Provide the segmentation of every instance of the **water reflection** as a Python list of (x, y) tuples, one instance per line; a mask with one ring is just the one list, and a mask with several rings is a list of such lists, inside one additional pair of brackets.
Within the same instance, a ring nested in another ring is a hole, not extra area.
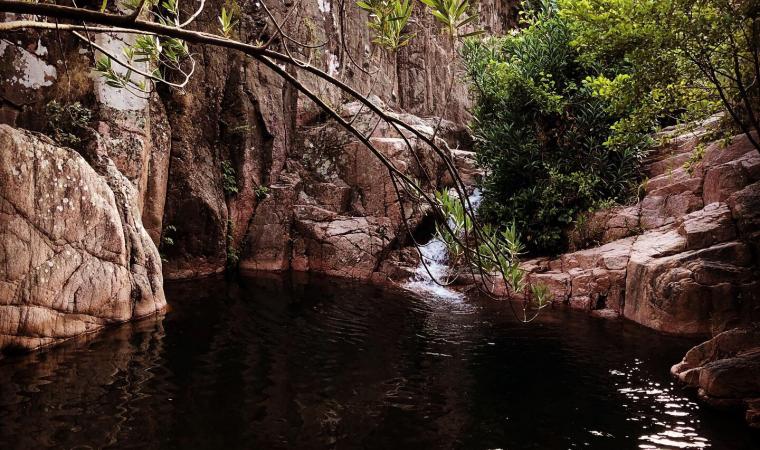
[[(649, 380), (646, 374), (641, 370), (642, 360), (636, 358), (633, 363), (620, 370), (610, 370), (610, 374), (615, 377), (615, 387), (626, 399), (622, 406), (629, 409), (631, 415), (626, 420), (639, 423), (643, 434), (639, 437), (641, 449), (676, 448), (705, 448), (710, 446), (709, 440), (697, 432), (700, 427), (699, 406), (689, 398), (678, 393), (678, 388), (673, 381), (663, 383)], [(681, 418), (673, 422), (672, 417)]]
[(737, 421), (710, 414), (681, 393), (666, 376), (667, 368), (692, 342), (658, 336), (629, 324), (601, 321), (558, 310), (527, 327), (513, 320), (507, 308), (491, 301), (449, 302), (418, 300), (369, 287), (339, 282), (270, 277), (229, 282), (213, 280), (168, 285), (167, 295), (174, 308), (168, 314), (69, 343), (46, 353), (0, 361), (0, 448), (510, 448), (682, 448), (706, 446), (723, 449), (751, 448), (759, 442)]

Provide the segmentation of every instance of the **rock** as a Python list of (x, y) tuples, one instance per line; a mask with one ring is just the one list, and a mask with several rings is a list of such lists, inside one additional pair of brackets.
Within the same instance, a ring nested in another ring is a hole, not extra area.
[(738, 232), (755, 248), (756, 254), (760, 254), (760, 182), (756, 182), (731, 195), (728, 200), (728, 204), (737, 227)]
[(730, 211), (727, 205), (720, 203), (713, 203), (698, 211), (684, 216), (678, 229), (679, 234), (686, 238), (686, 250), (705, 248), (714, 244), (728, 241), (732, 239), (736, 236), (736, 231)]
[(740, 294), (744, 285), (750, 286), (754, 277), (751, 254), (745, 244), (734, 242), (720, 244), (704, 249), (672, 253), (672, 248), (684, 248), (685, 241), (671, 232), (664, 235), (672, 237), (671, 249), (663, 252), (652, 246), (652, 241), (641, 239), (634, 244), (627, 275), (625, 304), (623, 313), (625, 317), (652, 328), (669, 333), (687, 335), (707, 334), (721, 331), (742, 321), (744, 313), (757, 308), (756, 301), (745, 302)]
[[(736, 160), (716, 167), (710, 168), (705, 175), (703, 187), (703, 199), (705, 204), (716, 202), (724, 202), (733, 193), (741, 189), (749, 183), (750, 179), (740, 160)], [(754, 157), (757, 155), (753, 155), (753, 164), (760, 165), (760, 157)]]
[(390, 220), (362, 217), (337, 217), (324, 210), (317, 208), (304, 208), (296, 212), (295, 227), (302, 237), (296, 243), (292, 267), (298, 271), (310, 271), (336, 276), (359, 279), (369, 279), (381, 262), (381, 258), (390, 242), (387, 232), (391, 225)]
[(0, 276), (0, 350), (31, 350), (101, 328), (105, 325), (127, 321), (154, 313), (165, 307), (160, 257), (157, 250), (141, 223), (135, 188), (116, 168), (112, 161), (104, 157), (97, 162), (99, 174), (78, 154), (71, 149), (55, 147), (50, 140), (0, 124), (0, 266), (7, 268)]
[(681, 381), (693, 388), (697, 389), (701, 398), (711, 404), (723, 407), (738, 407), (746, 410), (746, 419), (751, 426), (758, 427), (758, 399), (760, 399), (760, 324), (755, 324), (747, 327), (735, 328), (718, 334), (711, 339), (689, 350), (682, 361), (672, 367), (671, 373)]
[(258, 207), (250, 225), (246, 240), (242, 249), (243, 256), (240, 262), (240, 268), (246, 270), (280, 271), (289, 269), (292, 256), (291, 228), (293, 221), (293, 209), (297, 201), (301, 181), (297, 175), (291, 174), (287, 177), (281, 177), (280, 183), (270, 186), (268, 196)]

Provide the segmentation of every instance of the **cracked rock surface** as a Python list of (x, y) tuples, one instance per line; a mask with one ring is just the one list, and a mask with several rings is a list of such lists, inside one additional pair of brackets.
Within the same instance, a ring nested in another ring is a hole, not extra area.
[(745, 418), (750, 426), (760, 429), (760, 324), (756, 324), (750, 326), (732, 329), (719, 334), (707, 341), (689, 350), (682, 361), (671, 368), (672, 374), (687, 385), (698, 390), (699, 396), (708, 403), (719, 407), (740, 408), (745, 410)]
[(142, 225), (134, 187), (107, 158), (100, 161), (98, 173), (75, 151), (53, 145), (51, 141), (32, 133), (0, 125), (0, 269), (0, 351), (31, 350), (98, 329), (108, 324), (122, 322), (154, 313), (165, 308), (160, 259), (157, 249)]
[(688, 171), (684, 165), (709, 129), (704, 127), (684, 134), (672, 130), (667, 143), (653, 152), (647, 166), (646, 194), (638, 204), (595, 213), (592, 222), (604, 245), (563, 255), (555, 259), (538, 259), (525, 262), (532, 280), (546, 283), (553, 292), (555, 301), (605, 317), (622, 316), (656, 330), (681, 335), (716, 334), (736, 326), (760, 320), (760, 273), (758, 262), (760, 243), (760, 155), (744, 135), (735, 136), (727, 145), (717, 142), (707, 143), (701, 161)]

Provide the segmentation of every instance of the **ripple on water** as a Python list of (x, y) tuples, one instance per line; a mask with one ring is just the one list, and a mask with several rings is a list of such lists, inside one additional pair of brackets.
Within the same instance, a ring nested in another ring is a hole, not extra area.
[(505, 304), (475, 299), (459, 300), (403, 295), (369, 286), (332, 280), (267, 277), (168, 283), (166, 293), (173, 310), (166, 315), (119, 327), (25, 358), (0, 360), (0, 449), (78, 448), (300, 448), (434, 449), (447, 448), (563, 449), (568, 448), (715, 448), (730, 450), (753, 448), (745, 429), (715, 420), (672, 386), (666, 371), (693, 343), (664, 337), (623, 322), (602, 321), (565, 311), (550, 311), (528, 326), (516, 321)]
[[(674, 393), (677, 388), (674, 382), (664, 383), (651, 381), (642, 370), (642, 361), (638, 359), (621, 370), (612, 369), (608, 372), (614, 377), (617, 391), (627, 399), (624, 406), (630, 409), (632, 414), (627, 420), (641, 423), (642, 430), (653, 431), (639, 436), (639, 448), (646, 449), (673, 448), (705, 448), (711, 446), (709, 440), (697, 432), (700, 422), (697, 416), (700, 407), (688, 398)], [(674, 424), (667, 416), (682, 418)]]

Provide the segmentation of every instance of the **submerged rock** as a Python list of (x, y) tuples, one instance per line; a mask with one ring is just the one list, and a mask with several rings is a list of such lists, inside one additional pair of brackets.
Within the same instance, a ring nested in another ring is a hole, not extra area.
[(154, 313), (165, 307), (160, 257), (154, 243), (143, 227), (137, 205), (135, 187), (115, 167), (108, 157), (99, 159), (99, 174), (75, 151), (53, 145), (50, 140), (0, 124), (0, 268), (0, 351), (31, 350), (98, 329), (108, 324), (122, 322)]

